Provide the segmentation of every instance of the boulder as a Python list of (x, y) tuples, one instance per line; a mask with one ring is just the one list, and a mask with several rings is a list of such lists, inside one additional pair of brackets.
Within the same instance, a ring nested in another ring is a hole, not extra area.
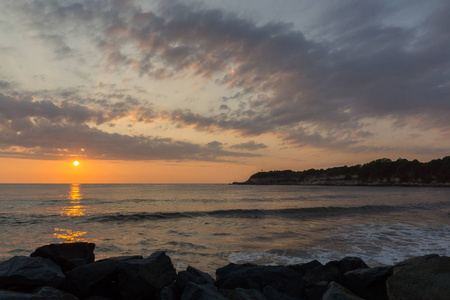
[(357, 269), (368, 268), (364, 261), (359, 258), (355, 257), (346, 257), (341, 260), (337, 261), (332, 261), (328, 262), (325, 266), (321, 266), (315, 263), (315, 267), (307, 270), (304, 276), (305, 284), (308, 288), (319, 282), (323, 281), (327, 281), (329, 282), (334, 281), (343, 284), (343, 274), (349, 271)]
[(21, 292), (6, 290), (0, 290), (0, 299), (9, 300), (33, 300), (34, 294)]
[(180, 290), (175, 283), (176, 282), (172, 282), (172, 283), (166, 286), (161, 290), (160, 295), (160, 299), (158, 300), (176, 300), (180, 299), (181, 295)]
[(121, 295), (125, 299), (143, 299), (153, 297), (166, 286), (173, 282), (176, 277), (176, 272), (170, 258), (164, 252), (160, 251), (154, 253), (149, 257), (145, 259), (134, 259), (118, 262), (118, 281)]
[(96, 261), (98, 262), (106, 260), (114, 260), (118, 262), (123, 261), (137, 259), (143, 259), (143, 256), (139, 255), (132, 255), (130, 256), (121, 256), (109, 257), (104, 259), (98, 260)]
[(249, 289), (235, 288), (227, 297), (228, 300), (267, 300), (267, 299), (260, 291), (253, 289)]
[(34, 294), (35, 298), (32, 299), (53, 300), (78, 300), (79, 298), (75, 296), (74, 295), (61, 290), (56, 289), (51, 287), (46, 286), (40, 288), (36, 290)]
[(8, 260), (0, 263), (0, 287), (9, 289), (26, 290), (33, 287), (42, 286), (47, 286), (58, 287), (63, 281), (65, 276), (58, 265), (49, 259), (46, 259), (41, 257), (37, 257), (15, 256)]
[(15, 292), (17, 291), (0, 290), (0, 299), (5, 300), (79, 300), (79, 298), (73, 295), (57, 289), (51, 287), (45, 286), (47, 287), (42, 287), (33, 293)]
[(234, 288), (255, 289), (263, 293), (264, 288), (269, 285), (280, 292), (289, 296), (300, 298), (304, 292), (302, 275), (288, 267), (282, 266), (259, 266), (251, 264), (246, 264), (240, 265), (234, 264), (230, 264), (221, 268), (216, 271), (216, 286), (222, 289), (236, 289)]
[(359, 269), (369, 268), (365, 262), (361, 259), (357, 257), (346, 257), (338, 261), (331, 261), (326, 264), (325, 267), (336, 267), (342, 274), (349, 271)]
[(396, 270), (395, 274), (388, 278), (386, 283), (387, 287), (388, 300), (414, 300), (422, 299), (445, 300), (449, 300), (450, 290), (450, 257), (438, 257), (433, 259), (409, 265), (406, 265)]
[(290, 265), (289, 268), (293, 269), (294, 271), (299, 272), (303, 277), (308, 271), (312, 271), (317, 270), (324, 267), (319, 261), (315, 260), (314, 260), (307, 263), (294, 265)]
[(430, 255), (418, 256), (409, 258), (402, 261), (394, 265), (394, 269), (397, 269), (404, 266), (408, 265), (412, 265), (440, 257), (436, 254), (428, 254)]
[(192, 282), (198, 284), (205, 284), (214, 285), (214, 280), (210, 275), (190, 266), (188, 266), (186, 270), (187, 271), (181, 271), (177, 274), (176, 279), (176, 283), (179, 289), (184, 289), (188, 282)]
[(307, 290), (307, 298), (310, 300), (321, 300), (324, 294), (328, 287), (329, 283), (328, 281), (322, 281), (315, 284), (309, 288)]
[(60, 265), (64, 273), (77, 267), (86, 264), (95, 262), (95, 257), (94, 252), (95, 244), (91, 243), (83, 242), (77, 242), (75, 243), (51, 244), (40, 247), (35, 250), (30, 256), (33, 257), (39, 257), (48, 258)]
[(227, 300), (227, 298), (221, 294), (217, 288), (213, 286), (206, 284), (197, 284), (190, 281), (186, 286), (181, 296), (180, 300)]
[(350, 290), (357, 295), (367, 300), (387, 300), (386, 285), (386, 281), (388, 277), (392, 275), (392, 267), (376, 267), (374, 268), (364, 269), (360, 269), (347, 272), (344, 275), (344, 286)]
[(83, 298), (89, 296), (96, 295), (113, 298), (117, 298), (119, 294), (117, 283), (118, 262), (114, 260), (104, 260), (97, 262), (84, 265), (67, 272), (65, 281), (62, 287), (63, 289)]
[(263, 294), (267, 300), (297, 300), (300, 298), (295, 298), (281, 293), (269, 285), (264, 287)]
[(322, 300), (364, 300), (364, 299), (357, 296), (347, 289), (345, 288), (341, 285), (335, 282), (331, 282), (328, 287), (322, 298)]

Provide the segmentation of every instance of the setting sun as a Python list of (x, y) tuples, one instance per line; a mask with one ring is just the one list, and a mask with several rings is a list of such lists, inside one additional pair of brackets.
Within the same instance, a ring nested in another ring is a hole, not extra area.
[(79, 161), (75, 161), (72, 163), (76, 166), (80, 165), (79, 164)]

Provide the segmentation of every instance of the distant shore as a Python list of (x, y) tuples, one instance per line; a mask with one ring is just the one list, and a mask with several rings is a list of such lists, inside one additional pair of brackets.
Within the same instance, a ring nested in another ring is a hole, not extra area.
[(301, 171), (284, 170), (280, 171), (270, 171), (266, 172), (262, 171), (254, 174), (246, 181), (242, 182), (234, 182), (231, 184), (240, 185), (306, 185), (339, 186), (389, 186), (434, 187), (450, 187), (450, 155), (440, 159), (436, 159), (426, 163), (422, 163), (416, 160), (410, 161), (404, 159), (400, 159), (393, 161), (387, 158), (380, 159), (361, 165), (336, 167), (325, 169), (312, 169)]
[(322, 181), (314, 182), (275, 182), (255, 182), (251, 181), (239, 182), (232, 182), (231, 185), (290, 185), (313, 186), (369, 186), (390, 187), (388, 186), (397, 187), (450, 187), (450, 182), (444, 183), (431, 183), (405, 182), (351, 182), (335, 181), (329, 180), (331, 181), (320, 182)]

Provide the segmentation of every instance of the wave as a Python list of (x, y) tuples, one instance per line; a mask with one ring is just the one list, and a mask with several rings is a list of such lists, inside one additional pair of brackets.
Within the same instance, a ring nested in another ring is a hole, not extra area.
[(382, 205), (378, 206), (370, 205), (365, 206), (347, 207), (336, 207), (332, 206), (328, 207), (297, 208), (279, 209), (271, 209), (267, 210), (261, 209), (235, 209), (223, 210), (203, 211), (181, 212), (156, 212), (150, 213), (146, 212), (132, 213), (117, 213), (103, 214), (89, 217), (88, 221), (107, 222), (130, 222), (151, 221), (205, 217), (220, 218), (243, 218), (247, 219), (270, 218), (302, 219), (319, 218), (323, 218), (337, 216), (342, 216), (350, 214), (374, 214), (385, 213), (404, 210), (419, 207), (407, 206), (386, 206)]

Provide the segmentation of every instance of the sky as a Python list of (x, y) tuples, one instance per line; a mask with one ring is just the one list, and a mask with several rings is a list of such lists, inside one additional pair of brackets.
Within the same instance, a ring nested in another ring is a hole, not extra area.
[(407, 158), (425, 162), (450, 155), (450, 2), (446, 0), (342, 0), (245, 0), (174, 1), (92, 0), (79, 1), (65, 0), (30, 1), (0, 0), (0, 183), (225, 183), (244, 180), (259, 170), (299, 170), (361, 164), (380, 158)]

